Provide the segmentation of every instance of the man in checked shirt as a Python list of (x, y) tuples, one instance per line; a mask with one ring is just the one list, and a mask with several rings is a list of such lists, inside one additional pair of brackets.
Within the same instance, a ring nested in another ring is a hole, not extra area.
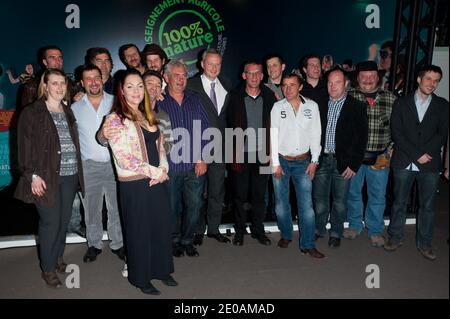
[[(375, 62), (371, 61), (358, 63), (356, 70), (357, 76), (358, 88), (347, 93), (366, 105), (368, 120), (368, 141), (363, 162), (356, 175), (350, 181), (347, 205), (348, 209), (347, 216), (349, 228), (344, 231), (343, 236), (348, 239), (355, 239), (366, 226), (371, 245), (375, 247), (384, 247), (384, 240), (382, 236), (384, 228), (384, 214), (386, 202), (386, 191), (389, 174), (389, 167), (379, 167), (375, 164), (378, 157), (390, 157), (392, 146), (390, 120), (393, 105), (396, 98), (393, 93), (380, 88), (380, 78), (378, 68)], [(363, 214), (364, 206), (361, 193), (365, 179), (367, 183), (368, 199), (363, 226)]]

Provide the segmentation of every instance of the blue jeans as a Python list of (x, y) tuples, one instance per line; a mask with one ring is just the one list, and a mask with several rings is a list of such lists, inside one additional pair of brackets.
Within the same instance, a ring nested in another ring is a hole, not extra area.
[(373, 235), (381, 235), (384, 228), (384, 213), (386, 202), (386, 190), (389, 174), (389, 169), (374, 170), (368, 165), (361, 165), (361, 166), (357, 173), (350, 181), (347, 204), (348, 206), (347, 219), (349, 223), (349, 227), (358, 231), (362, 231), (364, 227), (363, 222), (362, 224), (364, 206), (362, 198), (362, 190), (365, 178), (367, 181), (367, 186), (368, 200), (365, 212), (365, 226), (367, 227), (369, 237)]
[(315, 240), (314, 236), (315, 230), (315, 218), (312, 200), (312, 183), (308, 174), (305, 173), (306, 169), (310, 162), (309, 158), (302, 161), (287, 161), (280, 156), (279, 161), (285, 175), (280, 178), (273, 177), (273, 181), (276, 203), (275, 208), (278, 226), (281, 232), (281, 237), (287, 240), (292, 240), (293, 226), (292, 222), (291, 207), (289, 199), (289, 183), (292, 178), (296, 193), (298, 212), (299, 234), (300, 232), (299, 247), (302, 249), (310, 249), (315, 247)]
[(437, 191), (439, 180), (439, 173), (417, 172), (404, 169), (393, 169), (394, 177), (394, 201), (391, 214), (390, 224), (388, 228), (388, 232), (391, 242), (396, 243), (400, 243), (404, 237), (404, 228), (406, 221), (407, 204), (409, 199), (411, 187), (415, 179), (417, 180), (419, 197), (419, 207), (417, 225), (416, 244), (418, 248), (429, 249), (431, 245), (434, 227), (435, 211), (435, 196)]
[[(343, 178), (337, 169), (337, 163), (335, 157), (324, 155), (321, 156), (320, 163), (315, 175), (313, 182), (313, 194), (316, 217), (316, 234), (323, 236), (326, 234), (326, 226), (329, 216), (331, 225), (330, 236), (331, 237), (341, 238), (343, 233), (343, 224), (345, 220), (345, 216), (347, 211), (347, 197), (349, 181)], [(331, 211), (330, 210), (330, 194), (333, 200)]]
[(202, 197), (205, 179), (205, 175), (197, 177), (194, 171), (190, 171), (177, 173), (169, 173), (169, 177), (168, 185), (170, 196), (170, 202), (173, 219), (172, 241), (174, 244), (179, 243), (182, 245), (191, 245), (192, 243), (194, 234), (196, 230), (202, 204)]

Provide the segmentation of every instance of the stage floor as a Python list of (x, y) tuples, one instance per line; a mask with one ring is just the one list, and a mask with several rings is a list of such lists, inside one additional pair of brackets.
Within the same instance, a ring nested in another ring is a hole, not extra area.
[[(65, 256), (66, 262), (78, 265), (80, 270), (80, 288), (69, 289), (65, 287), (57, 290), (48, 289), (40, 278), (36, 247), (4, 249), (0, 251), (0, 298), (141, 298), (200, 299), (207, 298), (220, 299), (259, 298), (278, 299), (324, 298), (449, 298), (449, 250), (448, 241), (449, 233), (448, 184), (444, 183), (439, 195), (435, 234), (433, 242), (437, 260), (433, 262), (428, 261), (419, 254), (414, 243), (415, 225), (406, 226), (406, 242), (398, 251), (390, 253), (370, 246), (366, 233), (353, 241), (343, 240), (340, 248), (333, 250), (327, 247), (327, 239), (319, 239), (316, 247), (328, 257), (322, 260), (316, 260), (301, 254), (298, 248), (298, 233), (295, 234), (295, 241), (286, 249), (281, 249), (276, 246), (280, 233), (269, 234), (272, 246), (262, 246), (249, 236), (245, 236), (245, 241), (243, 247), (237, 247), (230, 244), (221, 244), (211, 239), (205, 239), (203, 244), (199, 249), (200, 256), (196, 258), (184, 257), (175, 259), (175, 270), (174, 277), (179, 283), (179, 287), (165, 287), (159, 282), (154, 283), (163, 293), (157, 297), (149, 297), (130, 285), (121, 274), (123, 263), (105, 247), (94, 263), (84, 264), (82, 258), (87, 248), (85, 244), (67, 244)], [(372, 264), (378, 265), (380, 273), (380, 288), (370, 289), (366, 287), (366, 278), (372, 273), (366, 272), (366, 267)]]

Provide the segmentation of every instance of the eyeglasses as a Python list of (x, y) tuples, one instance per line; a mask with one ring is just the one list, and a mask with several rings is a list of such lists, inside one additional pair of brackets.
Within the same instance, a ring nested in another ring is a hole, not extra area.
[(392, 56), (392, 54), (391, 54), (386, 50), (380, 50), (379, 53), (381, 58), (384, 59), (385, 59)]

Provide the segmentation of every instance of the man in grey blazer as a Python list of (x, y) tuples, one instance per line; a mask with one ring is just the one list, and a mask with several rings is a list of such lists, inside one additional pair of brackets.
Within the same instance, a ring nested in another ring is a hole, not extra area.
[(435, 260), (437, 256), (433, 253), (431, 244), (433, 234), (435, 211), (435, 196), (438, 188), (439, 174), (442, 168), (441, 150), (447, 139), (449, 120), (449, 105), (448, 101), (433, 94), (442, 78), (442, 71), (439, 67), (432, 65), (426, 65), (419, 71), (417, 79), (418, 87), (416, 91), (408, 96), (398, 99), (394, 104), (391, 119), (391, 130), (394, 143), (394, 149), (391, 164), (394, 175), (394, 201), (392, 209), (390, 224), (388, 229), (389, 241), (384, 247), (386, 251), (394, 251), (403, 244), (407, 204), (412, 183), (416, 180), (418, 185), (420, 206), (418, 211), (416, 242), (419, 252), (429, 260)]
[(220, 234), (219, 230), (222, 214), (222, 209), (225, 193), (225, 166), (223, 149), (226, 123), (226, 110), (228, 103), (228, 93), (231, 89), (231, 85), (220, 76), (222, 57), (220, 53), (214, 49), (208, 49), (203, 52), (202, 57), (201, 66), (203, 69), (203, 73), (188, 80), (187, 88), (198, 93), (201, 103), (205, 109), (209, 122), (211, 128), (216, 128), (220, 130), (222, 139), (222, 156), (221, 161), (213, 161), (208, 163), (207, 178), (207, 192), (208, 194), (206, 216), (203, 210), (199, 217), (198, 228), (194, 237), (194, 244), (201, 245), (206, 227), (206, 220), (208, 225), (207, 230), (207, 237), (213, 238), (222, 243), (227, 243), (231, 241), (228, 238)]

